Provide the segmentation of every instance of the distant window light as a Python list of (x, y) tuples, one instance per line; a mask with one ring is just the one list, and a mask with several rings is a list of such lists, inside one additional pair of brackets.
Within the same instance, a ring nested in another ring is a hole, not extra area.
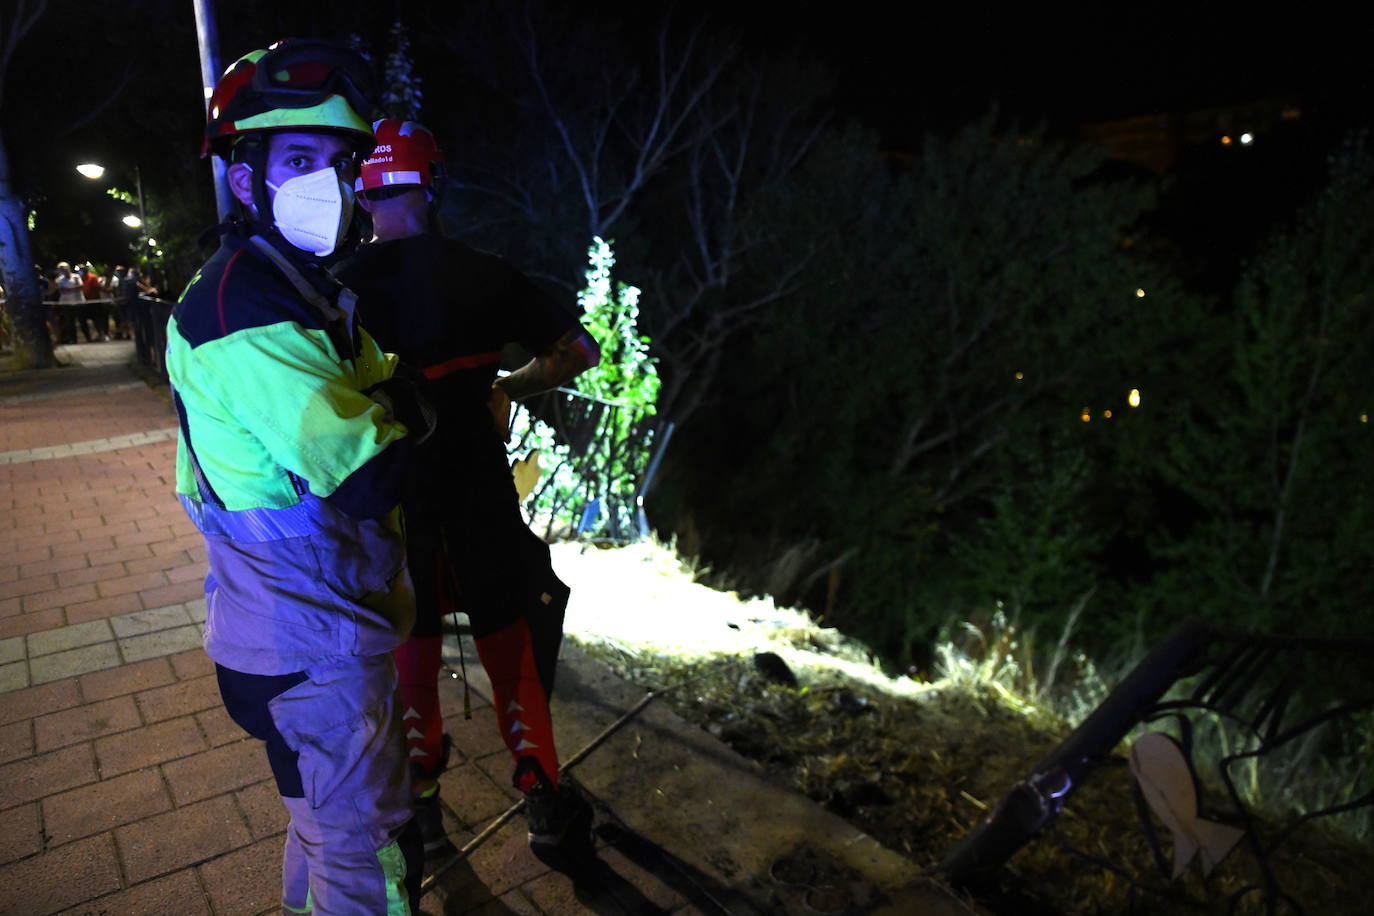
[(1368, 414), (1363, 412), (1360, 416), (1360, 422), (1368, 424)]
[(1103, 411), (1103, 415), (1104, 419), (1111, 419), (1113, 415), (1112, 411), (1109, 409)]
[(1221, 138), (1221, 142), (1223, 146), (1230, 146), (1233, 142), (1232, 138), (1228, 135), (1223, 135)]
[(1245, 131), (1240, 137), (1240, 144), (1247, 146), (1252, 145), (1254, 141), (1254, 134)]
[(1144, 298), (1146, 294), (1144, 288), (1137, 288), (1136, 293), (1137, 298)]
[(1024, 373), (1020, 371), (1015, 373), (1015, 379), (1019, 381), (1024, 379)]
[(1139, 390), (1134, 388), (1129, 392), (1127, 400), (1130, 407), (1134, 408), (1139, 406), (1141, 399)]
[(1092, 421), (1091, 413), (1089, 408), (1085, 406), (1081, 411), (1080, 420), (1085, 423)]

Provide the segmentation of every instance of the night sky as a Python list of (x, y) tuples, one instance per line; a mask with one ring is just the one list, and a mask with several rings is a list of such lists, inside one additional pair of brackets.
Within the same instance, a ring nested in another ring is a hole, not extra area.
[[(1202, 3), (1060, 10), (1021, 5), (999, 10), (969, 3), (901, 8), (872, 2), (741, 3), (711, 0), (682, 7), (703, 13), (752, 52), (793, 49), (833, 70), (838, 82), (834, 103), (840, 117), (855, 117), (877, 130), (887, 148), (915, 150), (924, 131), (944, 131), (996, 109), (1026, 127), (1043, 121), (1054, 135), (1073, 138), (1083, 122), (1238, 104), (1280, 94), (1297, 94), (1307, 115), (1328, 125), (1319, 142), (1365, 118), (1371, 91), (1367, 50), (1374, 33), (1343, 14), (1306, 11), (1283, 18), (1258, 14), (1254, 5)], [(37, 180), (52, 197), (75, 159), (106, 154), (151, 160), (181, 152), (194, 157), (196, 118), (172, 115), (199, 104), (199, 77), (190, 0), (137, 0), (117, 11), (82, 2), (81, 24), (68, 15), (73, 4), (53, 3), (47, 16), (22, 47), (7, 86), (4, 117), (7, 142), (21, 180)], [(219, 4), (223, 66), (247, 50), (283, 35), (371, 30), (384, 46), (382, 33), (397, 11), (416, 29), (447, 20), (452, 4), (417, 0), (363, 5), (244, 1)], [(125, 101), (53, 145), (32, 143), (39, 127), (89, 110), (131, 57), (136, 62)], [(631, 29), (657, 15), (657, 6), (622, 0), (579, 5), (622, 17)], [(80, 33), (89, 37), (79, 58), (48, 53)], [(420, 59), (420, 75), (434, 88), (443, 81), (442, 65)], [(1315, 151), (1294, 169), (1322, 159)]]
[(1044, 119), (1055, 131), (1069, 134), (1081, 122), (1237, 104), (1274, 94), (1296, 93), (1321, 110), (1369, 107), (1371, 86), (1368, 50), (1374, 29), (1351, 13), (1305, 9), (1280, 16), (1258, 12), (1258, 5), (1233, 3), (1066, 5), (921, 4), (908, 7), (874, 2), (831, 3), (803, 0), (790, 4), (699, 3), (750, 46), (780, 49), (795, 41), (839, 74), (838, 106), (879, 128), (894, 145), (907, 145), (925, 129), (944, 129), (983, 114), (996, 104), (1000, 111), (1032, 123)]

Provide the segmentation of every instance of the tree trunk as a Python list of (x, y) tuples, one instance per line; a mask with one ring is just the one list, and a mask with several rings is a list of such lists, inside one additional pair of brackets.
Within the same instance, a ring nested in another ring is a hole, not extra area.
[(36, 279), (24, 204), (13, 185), (4, 138), (0, 135), (0, 269), (3, 273), (7, 308), (14, 325), (15, 364), (20, 368), (50, 368), (56, 363), (45, 321), (44, 304)]

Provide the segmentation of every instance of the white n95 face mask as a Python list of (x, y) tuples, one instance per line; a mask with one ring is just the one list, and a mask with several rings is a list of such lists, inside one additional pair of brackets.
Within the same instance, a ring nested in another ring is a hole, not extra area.
[(327, 167), (311, 173), (294, 177), (277, 186), (268, 181), (266, 185), (276, 193), (272, 203), (274, 223), (285, 239), (295, 247), (321, 257), (332, 253), (341, 239), (351, 218), (354, 199), (353, 190), (342, 181), (334, 168)]

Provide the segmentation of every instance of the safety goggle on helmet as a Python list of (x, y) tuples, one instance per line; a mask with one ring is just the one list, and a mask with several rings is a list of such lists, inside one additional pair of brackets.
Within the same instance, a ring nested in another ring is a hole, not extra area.
[(358, 177), (355, 181), (355, 191), (362, 194), (392, 187), (431, 186), (442, 163), (441, 154), (433, 134), (418, 122), (389, 118), (377, 121), (372, 125), (376, 138), (376, 145), (369, 156), (361, 163)]
[(288, 39), (244, 55), (226, 70), (211, 96), (205, 139), (201, 154), (213, 153), (227, 159), (236, 140), (245, 135), (271, 131), (306, 130), (333, 130), (350, 136), (361, 151), (372, 148), (373, 135), (368, 118), (374, 110), (373, 76), (368, 64), (359, 54), (318, 39)]

